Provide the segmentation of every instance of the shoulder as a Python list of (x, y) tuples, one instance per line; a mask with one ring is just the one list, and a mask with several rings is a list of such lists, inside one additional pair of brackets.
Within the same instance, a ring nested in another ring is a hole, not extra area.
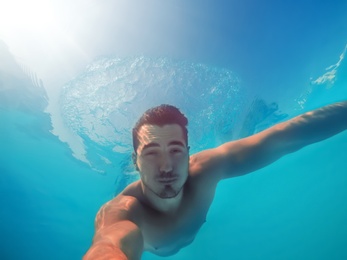
[(95, 221), (97, 229), (105, 226), (111, 225), (117, 222), (128, 220), (135, 223), (139, 223), (142, 209), (142, 205), (139, 199), (135, 196), (123, 192), (114, 198), (103, 205), (98, 212)]
[(221, 165), (221, 156), (220, 152), (216, 149), (208, 149), (190, 156), (189, 165), (189, 176), (190, 184), (197, 189), (203, 191), (207, 189), (212, 189), (214, 190), (218, 182), (221, 180), (223, 173)]
[(200, 177), (201, 175), (205, 175), (205, 173), (214, 172), (216, 172), (215, 173), (220, 171), (223, 154), (220, 149), (216, 148), (212, 149), (210, 149), (199, 152), (190, 156), (189, 164), (189, 168), (190, 176), (194, 178), (196, 177)]

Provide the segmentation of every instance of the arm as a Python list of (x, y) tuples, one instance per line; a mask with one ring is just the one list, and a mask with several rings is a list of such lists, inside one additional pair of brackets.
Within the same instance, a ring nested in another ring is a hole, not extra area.
[(204, 175), (204, 173), (215, 172), (215, 174), (207, 174), (209, 179), (213, 178), (217, 181), (224, 178), (233, 177), (243, 175), (266, 166), (287, 154), (298, 150), (307, 145), (324, 140), (347, 129), (347, 100), (327, 106), (304, 114), (296, 117), (290, 120), (276, 125), (250, 137), (226, 143), (214, 149), (204, 151), (192, 156), (191, 161), (194, 172)]
[(131, 260), (140, 259), (143, 248), (143, 239), (141, 231), (137, 225), (129, 219), (129, 211), (123, 207), (124, 205), (118, 203), (113, 206), (111, 202), (102, 207), (98, 213), (96, 219), (96, 231), (94, 236), (92, 245), (82, 260)]

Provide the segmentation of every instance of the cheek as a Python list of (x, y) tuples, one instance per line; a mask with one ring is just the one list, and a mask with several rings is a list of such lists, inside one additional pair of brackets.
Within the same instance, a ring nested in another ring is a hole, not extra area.
[(177, 163), (178, 167), (182, 169), (188, 169), (189, 163), (189, 158), (184, 158), (180, 159)]
[(141, 172), (152, 172), (152, 170), (155, 166), (155, 163), (153, 162), (148, 161), (144, 160), (139, 160), (138, 163), (138, 167)]

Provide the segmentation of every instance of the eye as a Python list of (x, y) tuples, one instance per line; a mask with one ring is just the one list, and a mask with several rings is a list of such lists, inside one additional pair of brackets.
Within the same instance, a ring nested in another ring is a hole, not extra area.
[(156, 151), (149, 151), (144, 154), (147, 156), (154, 156), (158, 155), (158, 152)]
[(182, 152), (182, 150), (180, 149), (174, 149), (170, 150), (170, 153), (174, 154), (178, 154)]

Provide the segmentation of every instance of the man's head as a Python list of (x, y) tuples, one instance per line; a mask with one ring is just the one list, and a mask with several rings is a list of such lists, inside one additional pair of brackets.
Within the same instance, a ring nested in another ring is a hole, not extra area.
[(172, 198), (178, 195), (187, 179), (188, 175), (189, 157), (189, 149), (187, 145), (187, 118), (175, 107), (168, 105), (162, 105), (146, 111), (138, 121), (133, 130), (133, 137), (134, 151), (133, 158), (137, 168), (140, 173), (144, 192), (153, 194), (158, 197), (163, 198)]
[(175, 124), (179, 125), (182, 129), (186, 145), (188, 145), (188, 139), (187, 135), (188, 135), (187, 127), (188, 121), (184, 114), (181, 113), (178, 108), (171, 105), (164, 104), (159, 106), (149, 109), (143, 113), (143, 114), (137, 122), (132, 130), (133, 144), (135, 154), (139, 144), (139, 140), (138, 135), (139, 131), (142, 126), (147, 124), (152, 125), (162, 126), (170, 124)]

